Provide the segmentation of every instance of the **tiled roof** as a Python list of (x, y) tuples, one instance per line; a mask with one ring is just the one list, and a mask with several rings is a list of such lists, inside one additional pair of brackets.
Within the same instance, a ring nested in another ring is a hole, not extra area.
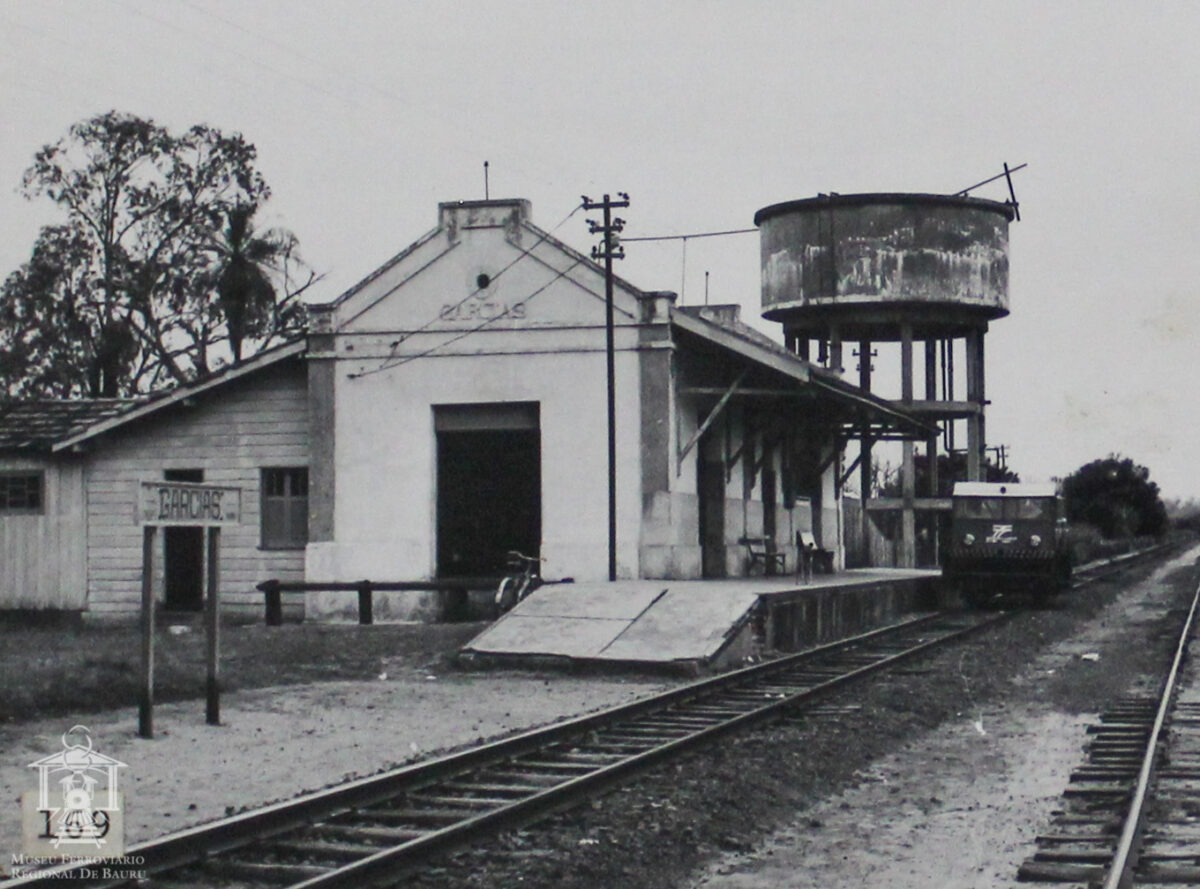
[(48, 451), (55, 442), (91, 424), (114, 416), (140, 403), (140, 399), (88, 399), (84, 400), (54, 400), (0, 401), (0, 450)]

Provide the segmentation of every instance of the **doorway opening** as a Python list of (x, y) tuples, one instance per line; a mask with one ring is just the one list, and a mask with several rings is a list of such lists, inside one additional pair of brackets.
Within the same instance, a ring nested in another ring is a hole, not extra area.
[(532, 557), (540, 556), (541, 526), (541, 457), (539, 405), (524, 403), (434, 406), (437, 447), (437, 568), (438, 577), (489, 577), (505, 573), (505, 554), (513, 549)]
[[(164, 527), (164, 610), (175, 612), (199, 612), (203, 610), (204, 533), (203, 527), (185, 527)], [(169, 469), (164, 471), (164, 481), (203, 483), (204, 479), (203, 469)]]

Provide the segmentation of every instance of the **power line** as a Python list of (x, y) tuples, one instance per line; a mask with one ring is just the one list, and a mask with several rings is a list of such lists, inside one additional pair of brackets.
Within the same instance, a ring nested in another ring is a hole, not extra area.
[(255, 39), (266, 43), (312, 66), (319, 66), (360, 90), (365, 90), (392, 101), (402, 103), (407, 107), (407, 102), (394, 93), (347, 73), (343, 70), (329, 65), (320, 59), (302, 52), (293, 46), (273, 38), (261, 32), (247, 27), (231, 19), (208, 10), (190, 0), (180, 0), (184, 5), (197, 12)]
[[(520, 254), (496, 273), (490, 277), (487, 285), (478, 286), (455, 304), (449, 307), (451, 311), (459, 308), (482, 291), (486, 286), (490, 286), (506, 272), (527, 256), (584, 207), (582, 203), (574, 208), (558, 223), (551, 230), (544, 232), (534, 244), (528, 249), (517, 246)], [(406, 332), (390, 345), (394, 349), (415, 334), (421, 332), (441, 320), (446, 309), (442, 313), (414, 330)]]
[[(405, 114), (412, 115), (414, 103), (391, 90), (355, 76), (343, 67), (334, 67), (318, 58), (304, 53), (285, 43), (227, 17), (209, 11), (189, 0), (182, 0), (183, 5), (223, 25), (271, 46), (304, 62), (309, 69), (319, 67), (352, 88), (353, 92), (343, 90), (356, 105), (366, 108), (363, 93), (368, 92), (400, 107)], [(220, 50), (245, 60), (281, 77), (336, 98), (341, 98), (318, 86), (258, 62), (242, 54), (224, 49)], [(419, 112), (425, 117), (437, 119), (446, 126), (459, 127), (458, 121), (443, 113), (434, 105), (428, 105)], [(131, 12), (191, 36), (191, 32), (131, 7), (123, 0), (108, 0), (123, 6)], [(508, 160), (509, 167), (520, 172), (521, 166)], [(525, 145), (513, 146), (518, 154), (525, 150)], [(575, 175), (564, 167), (557, 167), (561, 173)], [(525, 170), (525, 175), (532, 178), (531, 171)]]
[(718, 231), (686, 234), (680, 235), (637, 237), (621, 238), (626, 242), (635, 242), (683, 240), (712, 237), (757, 232), (758, 228)]
[[(215, 40), (203, 39), (201, 40), (220, 52), (242, 62), (254, 66), (284, 79), (292, 81), (312, 91), (321, 93), (340, 102), (350, 98), (352, 102), (354, 97), (332, 92), (315, 83), (285, 72), (257, 60), (244, 53), (223, 47)], [(122, 0), (109, 0), (109, 2), (121, 7), (133, 14), (168, 29), (187, 35), (189, 39), (198, 39), (196, 34), (171, 22), (137, 8)], [(254, 35), (266, 40), (261, 35)]]
[(527, 249), (514, 244), (521, 253), (495, 274), (490, 276), (486, 285), (479, 285), (456, 303), (443, 309), (438, 315), (413, 330), (405, 332), (389, 344), (389, 354), (377, 368), (349, 375), (351, 380), (381, 372), (404, 362), (389, 364), (395, 356), (396, 351), (407, 339), (426, 330), (441, 320), (448, 313), (457, 309), (479, 294), (486, 287), (490, 286), (506, 272), (532, 252), (583, 208), (585, 204), (581, 203), (574, 208), (558, 223), (551, 229), (542, 233), (534, 244)]
[[(714, 231), (664, 236), (651, 236), (624, 238), (622, 240), (628, 242), (645, 242), (678, 240), (682, 242), (681, 261), (681, 280), (679, 296), (680, 305), (682, 304), (685, 296), (686, 288), (687, 242), (692, 239), (706, 238), (757, 232), (758, 228)], [(706, 299), (707, 297), (707, 277), (706, 279)]]
[[(452, 337), (421, 352), (406, 356), (368, 371), (347, 375), (351, 379), (356, 379), (395, 368), (410, 362), (427, 356), (481, 330), (505, 316), (501, 314), (487, 319), (474, 327), (459, 333)], [(519, 301), (526, 304), (585, 260), (581, 257), (574, 260), (571, 265), (559, 271), (547, 282)]]

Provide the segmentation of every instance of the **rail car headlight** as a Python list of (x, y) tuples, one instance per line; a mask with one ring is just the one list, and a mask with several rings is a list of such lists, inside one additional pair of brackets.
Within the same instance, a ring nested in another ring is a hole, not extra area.
[(963, 540), (964, 545), (969, 546), (973, 545), (976, 539), (974, 534), (970, 533), (965, 533)]
[(1042, 539), (1040, 535), (1035, 534), (1030, 537), (1030, 542), (1031, 546), (1035, 547), (1039, 547), (1042, 541)]

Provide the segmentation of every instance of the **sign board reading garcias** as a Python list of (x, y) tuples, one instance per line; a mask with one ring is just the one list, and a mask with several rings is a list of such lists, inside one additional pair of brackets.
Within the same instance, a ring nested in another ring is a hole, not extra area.
[(137, 524), (156, 526), (193, 526), (216, 527), (238, 525), (241, 515), (241, 488), (209, 484), (163, 481), (138, 483)]

